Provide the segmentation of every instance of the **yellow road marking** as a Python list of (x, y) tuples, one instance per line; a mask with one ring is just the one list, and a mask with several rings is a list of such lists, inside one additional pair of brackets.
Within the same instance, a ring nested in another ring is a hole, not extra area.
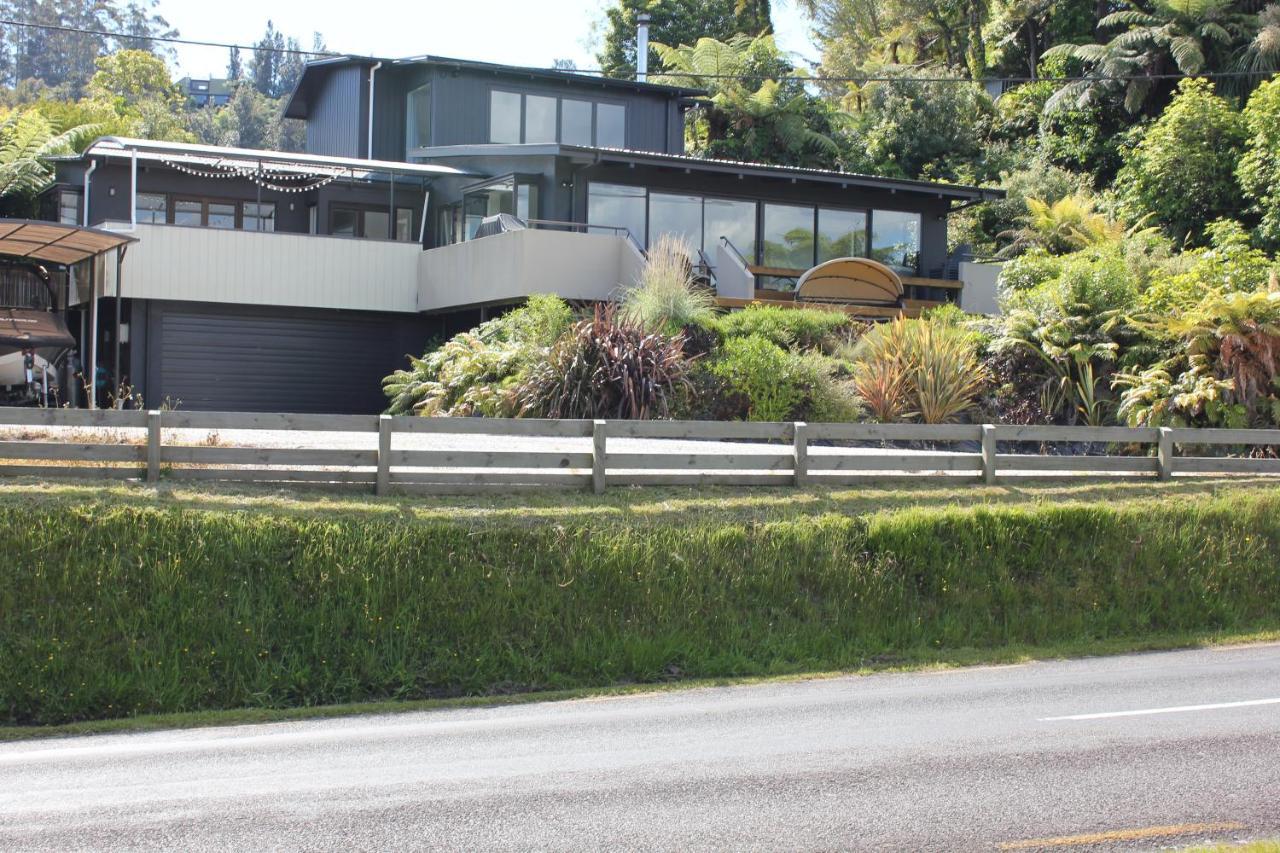
[(1081, 846), (1116, 841), (1132, 841), (1175, 836), (1204, 832), (1239, 830), (1245, 828), (1242, 824), (1231, 822), (1218, 822), (1214, 823), (1181, 824), (1109, 831), (1071, 836), (1033, 839), (1000, 843), (996, 846), (1002, 850), (1021, 850)]

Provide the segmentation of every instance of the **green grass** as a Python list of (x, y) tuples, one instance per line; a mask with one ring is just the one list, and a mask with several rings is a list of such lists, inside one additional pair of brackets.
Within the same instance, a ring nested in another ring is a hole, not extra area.
[(602, 499), (576, 494), (419, 500), (227, 490), (13, 484), (0, 489), (0, 614), (0, 724), (30, 726), (147, 715), (249, 708), (270, 716), (290, 708), (573, 691), (600, 686), (729, 679), (1173, 645), (1280, 628), (1280, 489), (1238, 479), (1229, 483), (1031, 483), (1009, 487), (777, 491), (618, 490)]

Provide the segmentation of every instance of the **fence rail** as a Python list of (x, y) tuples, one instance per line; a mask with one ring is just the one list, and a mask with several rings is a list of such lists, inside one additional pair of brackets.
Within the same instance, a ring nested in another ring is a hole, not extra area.
[(508, 491), (549, 488), (583, 488), (601, 492), (611, 485), (773, 485), (842, 484), (931, 477), (994, 483), (998, 478), (1068, 476), (1280, 475), (1280, 459), (1245, 454), (1257, 447), (1280, 448), (1280, 430), (1105, 428), (1047, 426), (564, 420), (350, 416), (302, 414), (0, 408), (0, 475), (53, 477), (330, 484), (376, 491)]

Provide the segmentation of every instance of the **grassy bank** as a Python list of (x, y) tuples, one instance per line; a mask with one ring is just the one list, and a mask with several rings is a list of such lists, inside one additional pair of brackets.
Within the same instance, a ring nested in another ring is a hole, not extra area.
[[(175, 495), (68, 488), (47, 493), (9, 488), (0, 496), (0, 614), (0, 723), (45, 724), (140, 714), (240, 707), (265, 708), (573, 688), (595, 685), (860, 668), (870, 662), (923, 658), (950, 650), (1111, 643), (1159, 635), (1266, 630), (1280, 626), (1280, 494), (1274, 487), (1170, 487), (1067, 502), (1040, 501), (1028, 488), (976, 494), (979, 505), (963, 507), (925, 492), (917, 502), (881, 495), (881, 511), (840, 511), (841, 494), (625, 493), (609, 502), (559, 498), (531, 507), (486, 503), (279, 500), (268, 493)], [(877, 501), (865, 489), (849, 501)]]

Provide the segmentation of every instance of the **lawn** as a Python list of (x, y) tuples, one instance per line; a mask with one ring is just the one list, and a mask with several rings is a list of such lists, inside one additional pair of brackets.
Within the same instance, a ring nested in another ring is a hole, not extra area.
[(1271, 481), (1238, 478), (1218, 481), (1045, 481), (986, 487), (934, 484), (858, 489), (616, 489), (601, 497), (570, 491), (503, 497), (377, 498), (320, 491), (12, 482), (0, 487), (0, 548), (9, 564), (0, 579), (0, 609), (7, 617), (0, 643), (0, 725), (26, 727), (230, 709), (261, 716), (347, 703), (445, 701), (731, 679), (1170, 646), (1280, 630), (1280, 489)]

